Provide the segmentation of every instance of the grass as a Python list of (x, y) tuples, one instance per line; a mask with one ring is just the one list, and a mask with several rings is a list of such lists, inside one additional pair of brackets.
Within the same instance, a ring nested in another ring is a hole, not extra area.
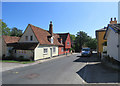
[(0, 62), (4, 62), (11, 63), (16, 63), (27, 64), (35, 62), (36, 61), (21, 61), (9, 60), (0, 60)]

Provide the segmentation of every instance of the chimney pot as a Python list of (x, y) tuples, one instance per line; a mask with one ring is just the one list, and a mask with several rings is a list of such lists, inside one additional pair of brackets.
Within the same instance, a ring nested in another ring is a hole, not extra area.
[(116, 17), (115, 16), (114, 21), (116, 21)]
[(112, 22), (112, 17), (111, 20)]

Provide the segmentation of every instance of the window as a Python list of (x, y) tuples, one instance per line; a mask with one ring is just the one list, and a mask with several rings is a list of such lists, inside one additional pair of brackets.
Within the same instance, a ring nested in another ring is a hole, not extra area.
[(69, 45), (69, 42), (67, 42), (67, 45)]
[(28, 36), (25, 37), (26, 41), (28, 41)]
[(30, 36), (30, 40), (32, 41), (33, 40), (33, 36)]
[(62, 53), (64, 51), (62, 47), (61, 50)]
[(44, 54), (47, 54), (48, 53), (48, 49), (46, 48), (44, 48)]
[(51, 42), (53, 45), (53, 37), (51, 37)]
[(54, 46), (53, 50), (54, 54), (56, 52), (56, 48)]
[(68, 49), (65, 50), (68, 51)]

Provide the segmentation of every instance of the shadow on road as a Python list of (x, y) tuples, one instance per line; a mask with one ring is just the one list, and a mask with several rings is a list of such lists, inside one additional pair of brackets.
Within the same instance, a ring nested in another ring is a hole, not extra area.
[(120, 83), (120, 72), (109, 68), (109, 69), (105, 67), (100, 63), (96, 64), (89, 64), (87, 65), (77, 72), (78, 75), (84, 80), (88, 83)]
[(100, 60), (97, 56), (97, 54), (93, 54), (89, 57), (85, 57), (79, 56), (76, 57), (81, 57), (72, 62), (100, 62)]

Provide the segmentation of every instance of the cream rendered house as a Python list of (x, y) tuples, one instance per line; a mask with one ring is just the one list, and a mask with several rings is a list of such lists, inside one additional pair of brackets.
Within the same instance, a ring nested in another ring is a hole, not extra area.
[(59, 35), (53, 33), (53, 27), (52, 22), (50, 22), (49, 29), (49, 31), (42, 29), (38, 27), (34, 26), (30, 24), (28, 24), (28, 25), (22, 36), (19, 40), (18, 43), (14, 44), (14, 49), (16, 50), (15, 55), (17, 57), (23, 56), (25, 58), (33, 58), (33, 60), (37, 60), (46, 58), (51, 57), (58, 56), (58, 46), (63, 46), (63, 44), (59, 43), (58, 39), (59, 37)]

